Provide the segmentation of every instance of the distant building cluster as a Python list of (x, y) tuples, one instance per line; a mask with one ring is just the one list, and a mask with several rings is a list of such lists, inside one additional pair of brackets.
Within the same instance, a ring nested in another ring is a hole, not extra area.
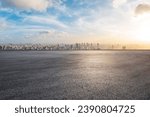
[(41, 51), (54, 51), (61, 50), (59, 51), (64, 50), (94, 50), (109, 49), (126, 49), (126, 46), (116, 45), (106, 45), (98, 43), (76, 43), (74, 44), (1, 44), (0, 46), (0, 50), (19, 50), (26, 51), (30, 50)]

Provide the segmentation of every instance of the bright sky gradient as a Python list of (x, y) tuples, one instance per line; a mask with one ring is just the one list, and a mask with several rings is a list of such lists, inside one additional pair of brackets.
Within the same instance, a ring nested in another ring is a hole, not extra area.
[(0, 43), (64, 43), (87, 42), (91, 42), (96, 43), (94, 42), (105, 43), (150, 43), (150, 0), (0, 0)]

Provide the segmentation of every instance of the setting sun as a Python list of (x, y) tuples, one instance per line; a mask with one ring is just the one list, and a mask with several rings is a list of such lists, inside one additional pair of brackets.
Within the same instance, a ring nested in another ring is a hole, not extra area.
[(135, 29), (131, 32), (133, 32), (133, 36), (136, 40), (137, 38), (137, 41), (144, 42), (145, 43), (150, 42), (150, 31), (149, 33), (150, 29), (150, 22), (149, 18), (150, 20), (150, 15), (146, 14), (143, 14), (134, 18), (134, 27)]
[(142, 27), (141, 30), (140, 28), (138, 33), (137, 31), (137, 37), (139, 40), (140, 41), (146, 42), (150, 42), (150, 34), (148, 29), (150, 28), (148, 27)]

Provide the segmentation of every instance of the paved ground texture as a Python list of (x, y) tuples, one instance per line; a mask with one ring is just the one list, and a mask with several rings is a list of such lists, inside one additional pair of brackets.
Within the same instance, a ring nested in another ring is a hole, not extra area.
[(150, 100), (150, 51), (59, 51), (55, 52), (47, 51), (1, 51), (0, 54), (0, 99), (5, 99), (12, 100), (19, 99), (19, 100), (26, 99), (24, 100), (32, 99), (30, 100), (37, 99), (50, 99), (82, 99), (80, 100), (89, 99), (104, 99), (123, 99), (121, 100), (128, 99), (134, 100), (137, 99), (143, 99)]

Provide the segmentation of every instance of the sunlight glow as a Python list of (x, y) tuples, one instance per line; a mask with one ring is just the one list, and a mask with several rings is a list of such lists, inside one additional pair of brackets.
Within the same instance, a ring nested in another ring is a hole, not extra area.
[(133, 36), (138, 40), (136, 41), (144, 42), (145, 43), (150, 42), (150, 22), (149, 18), (150, 20), (150, 15), (146, 14), (143, 14), (143, 15), (136, 17), (135, 22), (135, 28), (133, 32)]

